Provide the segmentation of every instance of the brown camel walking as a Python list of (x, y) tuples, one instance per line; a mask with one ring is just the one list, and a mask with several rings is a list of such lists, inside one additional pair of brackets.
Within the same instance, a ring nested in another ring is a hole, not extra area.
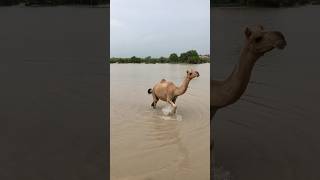
[(153, 101), (151, 105), (154, 108), (156, 108), (156, 105), (159, 99), (163, 101), (168, 102), (172, 106), (174, 110), (173, 111), (175, 114), (177, 107), (177, 105), (175, 104), (177, 97), (183, 95), (186, 91), (188, 87), (189, 83), (193, 78), (198, 77), (200, 76), (198, 72), (193, 70), (187, 70), (186, 72), (186, 76), (184, 80), (180, 86), (176, 86), (173, 82), (163, 79), (152, 88), (154, 89), (148, 89), (148, 94), (152, 94), (153, 98)]

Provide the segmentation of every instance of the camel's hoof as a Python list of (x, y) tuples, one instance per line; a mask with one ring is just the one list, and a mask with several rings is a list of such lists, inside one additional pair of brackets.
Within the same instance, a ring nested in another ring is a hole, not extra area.
[(176, 114), (176, 107), (173, 111), (173, 114)]

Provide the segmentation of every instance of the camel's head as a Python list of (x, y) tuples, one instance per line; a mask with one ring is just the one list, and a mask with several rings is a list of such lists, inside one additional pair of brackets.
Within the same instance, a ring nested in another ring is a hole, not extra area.
[(192, 70), (188, 70), (186, 71), (187, 75), (187, 76), (190, 80), (196, 77), (199, 77), (200, 75), (198, 71), (195, 71), (191, 69)]
[(249, 48), (249, 50), (257, 54), (261, 55), (274, 49), (274, 48), (283, 49), (284, 49), (287, 43), (286, 42), (285, 38), (281, 32), (277, 31), (265, 31), (263, 27), (264, 26), (259, 25), (258, 26), (251, 28), (246, 28), (244, 33), (245, 33), (247, 44)]

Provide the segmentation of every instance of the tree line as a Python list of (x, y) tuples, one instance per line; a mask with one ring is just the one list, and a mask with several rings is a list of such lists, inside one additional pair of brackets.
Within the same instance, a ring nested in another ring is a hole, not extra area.
[(82, 5), (94, 5), (105, 4), (109, 4), (110, 2), (110, 0), (0, 0), (0, 6), (7, 6), (21, 4), (21, 3), (27, 5), (25, 6), (40, 5), (73, 5), (77, 4)]
[(233, 4), (243, 6), (257, 6), (276, 7), (288, 6), (301, 5), (313, 3), (316, 4), (320, 3), (320, 0), (211, 0), (210, 2), (211, 6), (217, 6), (222, 5), (220, 6), (227, 5), (231, 5)]
[(171, 55), (168, 57), (164, 57), (154, 58), (150, 56), (143, 58), (138, 57), (134, 56), (130, 58), (121, 58), (113, 57), (110, 59), (110, 63), (144, 63), (148, 64), (163, 63), (182, 63), (195, 64), (208, 63), (210, 62), (210, 58), (208, 55), (204, 56), (200, 56), (197, 52), (196, 50), (189, 50), (189, 51), (182, 53), (181, 53), (179, 57), (176, 53), (169, 54)]

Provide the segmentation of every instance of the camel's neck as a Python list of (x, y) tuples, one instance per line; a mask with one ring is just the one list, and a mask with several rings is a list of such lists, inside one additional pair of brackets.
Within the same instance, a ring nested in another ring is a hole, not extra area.
[(185, 93), (188, 87), (190, 80), (188, 77), (185, 77), (185, 78), (180, 86), (176, 89), (174, 94), (176, 95), (174, 96), (179, 96)]
[(256, 61), (261, 55), (256, 54), (251, 52), (248, 47), (247, 44), (241, 51), (240, 58), (238, 63), (231, 74), (225, 81), (225, 82), (232, 90), (232, 98), (238, 99), (242, 95), (246, 88), (249, 82), (252, 70)]

